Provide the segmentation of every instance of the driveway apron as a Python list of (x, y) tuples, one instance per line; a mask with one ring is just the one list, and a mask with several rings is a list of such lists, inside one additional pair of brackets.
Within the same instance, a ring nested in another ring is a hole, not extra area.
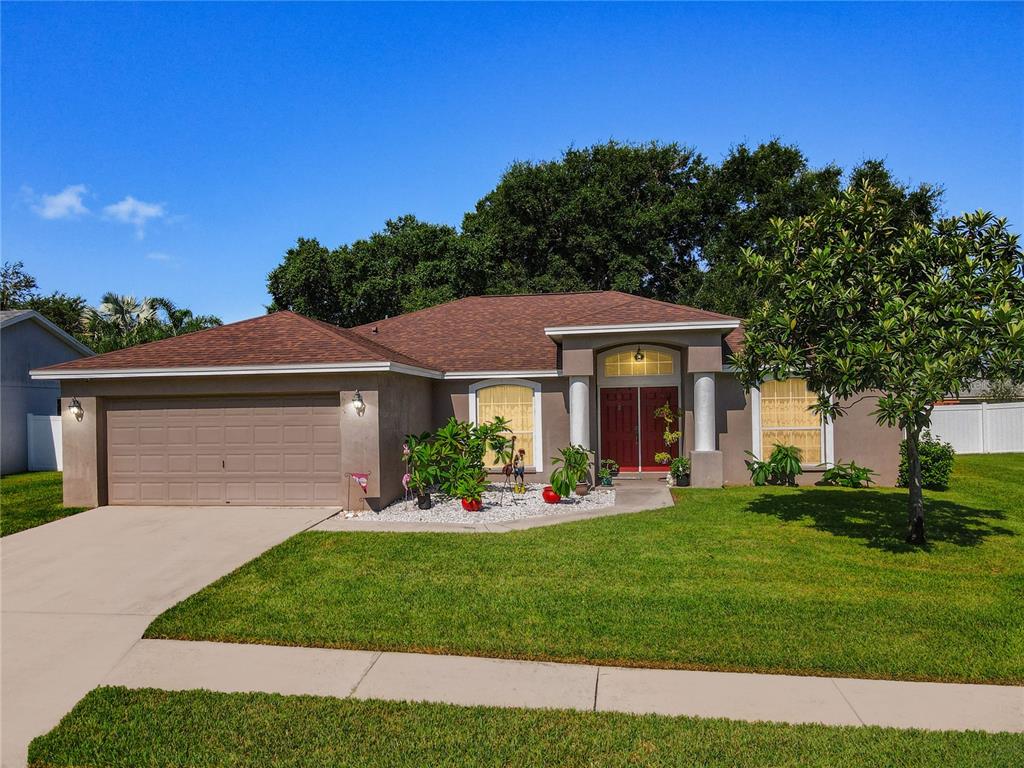
[(0, 659), (3, 698), (0, 702), (0, 757), (3, 768), (24, 766), (29, 741), (53, 727), (85, 693), (95, 687), (130, 650), (156, 615), (285, 539), (337, 513), (335, 508), (201, 507), (102, 507), (0, 539)]

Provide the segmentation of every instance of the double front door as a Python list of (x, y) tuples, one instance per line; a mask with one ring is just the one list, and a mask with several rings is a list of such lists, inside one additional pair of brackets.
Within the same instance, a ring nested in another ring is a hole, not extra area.
[[(674, 387), (603, 387), (600, 392), (601, 459), (613, 459), (623, 471), (664, 471), (666, 467), (657, 463), (653, 457), (660, 452), (667, 452), (676, 458), (679, 454), (678, 442), (667, 448), (664, 439), (666, 422), (654, 414), (657, 409), (667, 404), (675, 413), (678, 409), (678, 388)], [(671, 430), (679, 430), (678, 422), (672, 421)]]

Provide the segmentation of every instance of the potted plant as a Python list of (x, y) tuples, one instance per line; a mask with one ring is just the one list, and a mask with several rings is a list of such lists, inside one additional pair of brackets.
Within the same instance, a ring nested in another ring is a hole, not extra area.
[(482, 508), (482, 496), (487, 487), (487, 481), (483, 475), (471, 473), (467, 473), (458, 480), (455, 487), (456, 495), (460, 498), (463, 509), (470, 512), (479, 512)]
[(606, 459), (601, 460), (601, 465), (597, 473), (600, 485), (609, 487), (613, 485), (613, 476), (618, 473), (619, 467), (618, 463), (611, 459)]
[(416, 496), (418, 509), (430, 509), (432, 505), (430, 490), (440, 477), (440, 468), (436, 460), (437, 451), (434, 444), (430, 442), (431, 437), (430, 433), (423, 433), (419, 435), (407, 435), (403, 450), (403, 457), (408, 466), (409, 488)]
[(690, 459), (686, 457), (677, 457), (671, 461), (670, 468), (670, 475), (675, 485), (679, 487), (684, 487), (689, 486), (691, 465)]
[(551, 488), (555, 494), (561, 497), (569, 496), (574, 490), (578, 496), (586, 495), (589, 490), (588, 474), (592, 452), (578, 445), (571, 445), (559, 451), (560, 455), (552, 459), (553, 464), (558, 465), (551, 475)]

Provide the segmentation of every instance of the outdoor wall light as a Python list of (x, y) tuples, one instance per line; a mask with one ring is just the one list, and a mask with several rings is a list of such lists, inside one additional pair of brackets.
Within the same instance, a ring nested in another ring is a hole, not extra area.
[(69, 408), (70, 413), (75, 417), (77, 421), (81, 421), (84, 416), (84, 409), (77, 398), (72, 398)]
[(358, 416), (361, 416), (365, 413), (366, 405), (361, 392), (357, 390), (353, 396), (352, 401), (355, 410)]
[(639, 345), (634, 356), (635, 361), (639, 362), (643, 361), (645, 357), (644, 353)]

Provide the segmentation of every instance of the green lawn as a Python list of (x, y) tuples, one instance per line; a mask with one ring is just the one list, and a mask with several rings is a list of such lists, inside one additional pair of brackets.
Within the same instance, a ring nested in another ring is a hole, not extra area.
[(1024, 455), (959, 456), (951, 491), (926, 494), (930, 545), (919, 550), (903, 544), (906, 493), (898, 490), (768, 489), (685, 490), (674, 508), (504, 534), (403, 534), (307, 532), (294, 537), (164, 613), (147, 630), (148, 637), (415, 651), (655, 667), (695, 668), (1024, 684)]
[(202, 691), (173, 692), (100, 687), (87, 695), (53, 731), (34, 740), (29, 751), (29, 765), (144, 768), (152, 766), (241, 766), (289, 768), (339, 766), (387, 766), (391, 768), (431, 766), (747, 766), (910, 766), (928, 768), (1017, 766), (1024, 746), (1024, 736), (970, 732), (926, 732), (863, 727), (800, 726), (707, 719), (548, 710), (506, 709), (261, 694), (225, 694)]
[(37, 526), (83, 511), (84, 507), (64, 507), (62, 501), (62, 474), (58, 472), (31, 472), (0, 477), (0, 536), (4, 536)]

